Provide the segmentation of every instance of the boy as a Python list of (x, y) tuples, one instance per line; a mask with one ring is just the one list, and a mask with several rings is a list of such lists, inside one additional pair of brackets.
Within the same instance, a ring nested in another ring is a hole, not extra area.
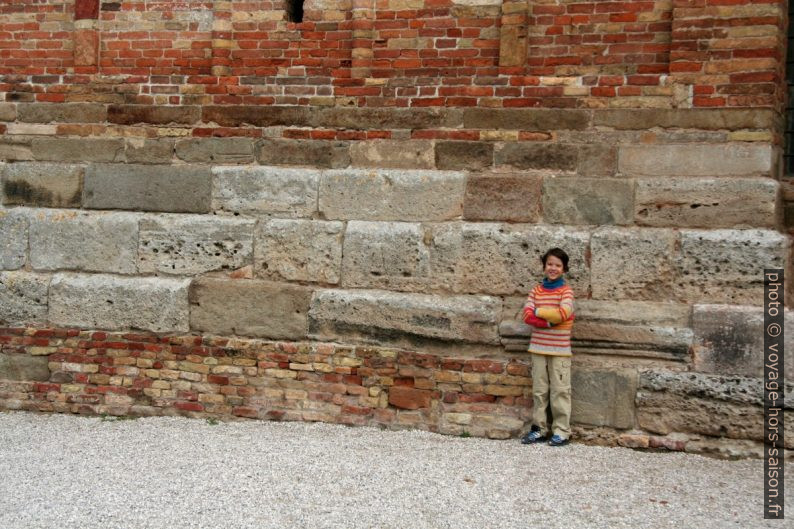
[(568, 271), (569, 256), (560, 248), (552, 248), (541, 257), (545, 279), (529, 293), (523, 312), (525, 322), (534, 327), (529, 348), (532, 358), (533, 400), (533, 413), (531, 430), (522, 439), (522, 443), (531, 444), (546, 441), (549, 434), (547, 408), (550, 404), (553, 421), (551, 429), (552, 435), (547, 444), (553, 446), (562, 446), (568, 443), (570, 438), (571, 390), (570, 380), (571, 356), (570, 340), (574, 316), (574, 298), (572, 289), (565, 282), (563, 274)]

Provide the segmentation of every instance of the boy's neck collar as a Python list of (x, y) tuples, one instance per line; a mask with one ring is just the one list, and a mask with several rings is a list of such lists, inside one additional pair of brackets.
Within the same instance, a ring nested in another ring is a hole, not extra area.
[(542, 284), (543, 287), (549, 289), (557, 288), (565, 284), (565, 280), (563, 276), (560, 277), (553, 281), (551, 281), (547, 278), (544, 277)]

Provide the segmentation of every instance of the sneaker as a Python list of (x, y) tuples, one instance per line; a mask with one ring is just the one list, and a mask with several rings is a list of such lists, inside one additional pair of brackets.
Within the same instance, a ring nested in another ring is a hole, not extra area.
[(554, 434), (551, 438), (548, 443), (551, 446), (563, 446), (569, 443), (569, 439), (568, 438), (564, 438), (557, 434)]
[(521, 440), (522, 444), (532, 444), (540, 442), (546, 441), (547, 437), (546, 434), (541, 433), (539, 428), (533, 425), (530, 430)]

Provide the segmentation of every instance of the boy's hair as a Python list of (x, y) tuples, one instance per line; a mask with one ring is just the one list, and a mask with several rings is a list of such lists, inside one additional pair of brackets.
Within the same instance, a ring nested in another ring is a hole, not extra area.
[(564, 272), (568, 272), (569, 257), (565, 251), (559, 248), (555, 248), (549, 249), (541, 258), (541, 262), (545, 268), (546, 261), (549, 256), (554, 256), (561, 260), (563, 264), (563, 268)]

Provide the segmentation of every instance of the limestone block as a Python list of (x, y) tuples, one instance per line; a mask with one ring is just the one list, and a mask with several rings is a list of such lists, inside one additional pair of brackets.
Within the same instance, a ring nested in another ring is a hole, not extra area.
[(462, 228), (463, 243), (459, 267), (460, 287), (463, 292), (473, 293), (526, 295), (543, 276), (541, 258), (549, 248), (561, 247), (570, 257), (569, 272), (566, 276), (576, 295), (586, 297), (589, 286), (590, 273), (585, 256), (588, 248), (590, 233), (584, 230), (540, 225), (483, 223), (463, 223)]
[(21, 163), (5, 164), (2, 171), (3, 205), (23, 205), (53, 207), (80, 207), (82, 200), (82, 192), (84, 167), (80, 165), (45, 163)]
[(17, 109), (17, 119), (22, 122), (35, 123), (103, 123), (107, 117), (107, 112), (105, 104), (91, 103), (51, 103), (45, 104), (33, 103), (31, 104), (18, 104)]
[(435, 147), (435, 164), (438, 169), (459, 170), (478, 170), (491, 167), (493, 163), (493, 144), (486, 142), (464, 141), (438, 141)]
[(310, 217), (317, 211), (318, 189), (321, 174), (318, 170), (269, 167), (214, 167), (213, 172), (213, 209), (244, 213), (270, 214), (283, 217)]
[(571, 421), (575, 423), (626, 429), (634, 427), (634, 401), (636, 396), (638, 383), (638, 376), (636, 371), (631, 369), (601, 370), (579, 367), (572, 369), (571, 378), (572, 398)]
[(192, 330), (227, 335), (238, 335), (264, 337), (275, 339), (302, 339), (306, 337), (308, 329), (308, 312), (312, 291), (305, 287), (259, 280), (234, 280), (202, 278), (193, 281), (190, 290), (190, 325)]
[(27, 257), (30, 210), (22, 209), (0, 209), (0, 269), (7, 270), (14, 270), (24, 267)]
[(10, 103), (0, 103), (0, 121), (11, 122), (15, 121), (17, 118), (17, 105)]
[(0, 160), (9, 161), (14, 161), (33, 160), (34, 156), (32, 150), (32, 138), (28, 136), (26, 137), (16, 137), (3, 134), (0, 138)]
[(122, 212), (88, 212), (72, 210), (37, 210), (30, 216), (30, 259), (32, 267), (37, 270), (70, 270), (132, 274), (137, 272), (137, 254), (139, 214)]
[(498, 343), (497, 323), (501, 309), (501, 301), (497, 298), (482, 296), (443, 296), (423, 294), (411, 294), (372, 290), (328, 290), (315, 292), (310, 311), (310, 337), (322, 340), (349, 340), (403, 344), (420, 344), (427, 340), (459, 341), (494, 344)]
[(234, 270), (251, 263), (253, 255), (253, 242), (254, 220), (211, 216), (187, 215), (151, 215), (143, 218), (140, 224), (140, 232), (138, 248), (138, 264), (140, 273), (157, 273), (183, 275), (195, 275), (215, 270)]
[(422, 225), (415, 223), (350, 221), (345, 234), (342, 267), (343, 272), (342, 285), (348, 288), (380, 288), (392, 290), (425, 292), (439, 289), (454, 290), (457, 282), (456, 274), (462, 243), (460, 223), (447, 223)]
[(24, 354), (10, 354), (0, 353), (0, 380), (37, 381), (48, 381), (50, 377), (50, 371), (48, 365), (48, 358), (45, 356), (31, 356)]
[(257, 159), (260, 164), (267, 165), (299, 165), (318, 168), (344, 168), (350, 165), (349, 143), (323, 140), (297, 140), (273, 139), (262, 141), (257, 148)]
[(124, 162), (125, 141), (120, 138), (72, 138), (50, 137), (35, 137), (31, 143), (31, 150), (33, 157), (37, 160), (67, 162)]
[(578, 146), (578, 166), (576, 172), (577, 176), (614, 176), (617, 169), (617, 165), (618, 151), (617, 147), (604, 143), (596, 143), (592, 144), (584, 144)]
[(147, 124), (156, 124), (163, 125), (172, 123), (177, 124), (194, 124), (199, 121), (201, 114), (201, 107), (184, 105), (175, 106), (159, 105), (109, 105), (107, 118), (108, 122), (122, 125)]
[(775, 180), (764, 178), (714, 178), (669, 177), (661, 179), (636, 179), (635, 222), (641, 225), (652, 226), (720, 228), (741, 227), (773, 227), (777, 226), (778, 192), (779, 185)]
[(543, 178), (538, 175), (514, 173), (469, 174), (466, 185), (463, 217), (468, 220), (480, 220), (526, 222), (534, 223), (539, 221), (541, 213), (542, 182)]
[(693, 230), (680, 230), (680, 251), (676, 254), (674, 264), (676, 275), (674, 282), (674, 293), (681, 301), (760, 305), (763, 300), (763, 268), (787, 268), (790, 254), (790, 242), (786, 236), (772, 230), (732, 230), (722, 229), (705, 231)]
[(188, 292), (189, 280), (147, 277), (123, 277), (98, 274), (88, 275), (65, 273), (55, 275), (50, 286), (49, 320), (56, 325), (71, 326), (92, 329), (138, 329), (156, 332), (185, 332), (189, 331), (188, 318)]
[(494, 166), (507, 166), (521, 170), (541, 170), (574, 171), (578, 166), (579, 154), (577, 146), (557, 143), (527, 142), (506, 142), (497, 145), (494, 154)]
[(541, 131), (570, 130), (584, 130), (589, 126), (590, 114), (587, 110), (571, 109), (504, 109), (468, 108), (464, 110), (463, 119), (464, 128), (502, 130), (518, 130)]
[(177, 141), (175, 147), (176, 157), (189, 163), (245, 164), (254, 162), (254, 141), (249, 138), (192, 138)]
[(432, 169), (435, 165), (434, 147), (432, 141), (418, 140), (408, 140), (404, 141), (394, 140), (372, 140), (370, 141), (361, 141), (353, 143), (350, 148), (351, 164), (355, 167), (405, 169)]
[[(722, 375), (739, 375), (759, 378), (764, 376), (764, 310), (760, 307), (717, 305), (704, 305), (698, 304), (693, 307), (694, 346), (693, 351), (694, 369), (700, 372)], [(794, 313), (785, 310), (785, 323), (783, 355), (784, 377), (794, 383)]]
[[(691, 433), (738, 439), (762, 439), (764, 433), (763, 422), (763, 402), (764, 396), (763, 379), (737, 376), (723, 376), (686, 372), (682, 373), (658, 370), (648, 370), (640, 373), (640, 382), (636, 402), (638, 425), (645, 430), (664, 435), (673, 432)], [(786, 447), (793, 448), (794, 425), (790, 422), (794, 415), (789, 409), (786, 414)], [(785, 393), (790, 395), (794, 388), (794, 383), (785, 383)]]
[(260, 223), (256, 231), (255, 240), (255, 268), (259, 276), (276, 280), (301, 281), (329, 284), (339, 284), (342, 264), (342, 241), (344, 234), (344, 226), (342, 222), (289, 219), (272, 219)]
[(543, 185), (543, 217), (546, 222), (562, 224), (613, 225), (625, 225), (632, 224), (634, 215), (634, 185), (632, 181), (615, 179), (563, 178), (546, 176)]
[(88, 167), (86, 171), (84, 189), (84, 207), (91, 209), (119, 209), (149, 211), (200, 213), (209, 211), (212, 179), (209, 167), (191, 166), (116, 165), (96, 164)]
[(174, 154), (175, 146), (174, 140), (170, 138), (161, 138), (159, 139), (147, 139), (143, 140), (137, 139), (129, 139), (126, 144), (125, 156), (128, 163), (143, 164), (158, 164), (171, 163)]
[(611, 127), (620, 130), (647, 130), (655, 127), (668, 128), (711, 130), (772, 129), (777, 127), (776, 121), (777, 117), (775, 111), (756, 108), (672, 109), (633, 109), (620, 109), (598, 110), (594, 112), (593, 125)]
[(310, 119), (307, 124), (314, 127), (362, 130), (424, 129), (435, 128), (453, 128), (460, 127), (462, 121), (455, 109), (434, 108), (348, 108), (336, 106), (336, 107), (310, 110)]
[(593, 299), (610, 299), (667, 300), (672, 298), (672, 289), (675, 272), (673, 261), (673, 253), (675, 248), (676, 236), (674, 230), (658, 229), (613, 228), (609, 227), (595, 230), (591, 242), (591, 268), (592, 272), (591, 285)]
[(458, 218), (462, 213), (466, 181), (462, 172), (434, 171), (354, 170), (331, 170), (324, 173), (320, 185), (319, 209), (327, 219), (428, 221)]
[(47, 317), (48, 297), (48, 290), (51, 276), (18, 271), (11, 272), (0, 272), (0, 321), (7, 325), (16, 325), (45, 322)]
[(726, 176), (743, 176), (762, 175), (769, 176), (773, 168), (774, 153), (771, 145), (765, 144), (736, 143), (730, 144), (626, 145), (620, 146), (618, 168), (620, 173), (630, 176), (711, 176), (715, 177)]
[(316, 110), (312, 108), (295, 106), (250, 106), (225, 105), (221, 106), (201, 106), (201, 121), (205, 123), (214, 123), (226, 127), (237, 127), (245, 125), (251, 125), (259, 127), (286, 126), (297, 127), (308, 126), (310, 118)]

